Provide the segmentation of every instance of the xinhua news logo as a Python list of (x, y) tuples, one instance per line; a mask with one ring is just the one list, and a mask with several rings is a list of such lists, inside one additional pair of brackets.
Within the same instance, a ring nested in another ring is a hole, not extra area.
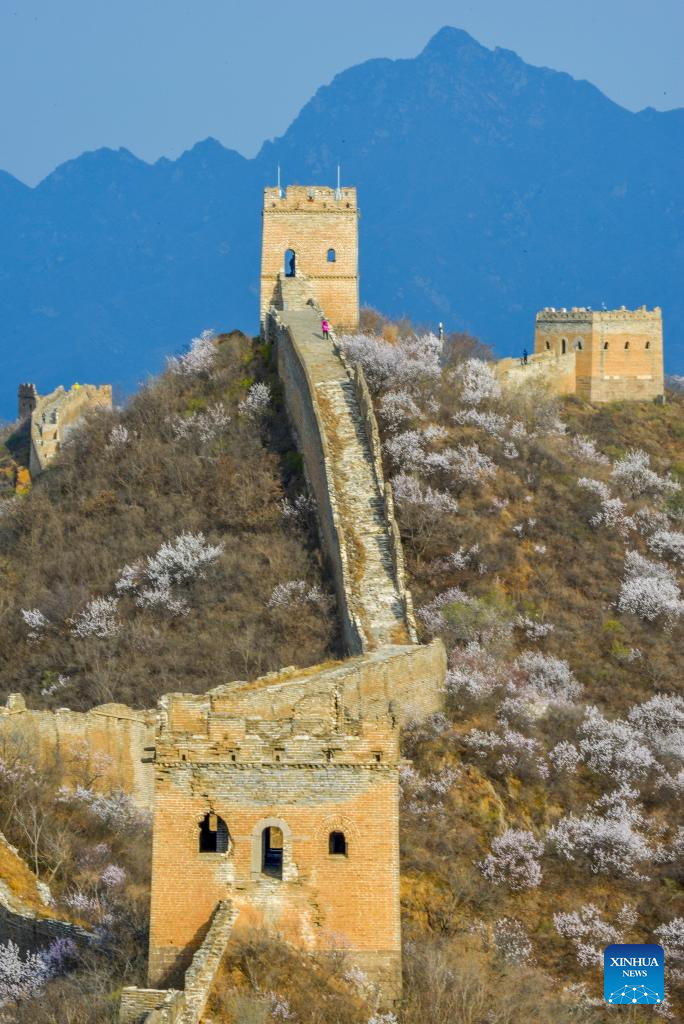
[(606, 1002), (613, 1004), (633, 1004), (652, 1005), (661, 1003), (664, 998), (664, 952), (661, 946), (656, 944), (614, 944), (607, 947), (604, 952), (604, 995)]

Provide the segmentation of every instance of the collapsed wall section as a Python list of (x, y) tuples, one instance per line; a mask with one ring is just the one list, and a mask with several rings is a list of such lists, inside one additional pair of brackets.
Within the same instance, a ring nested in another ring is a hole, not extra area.
[[(68, 391), (61, 386), (48, 395), (40, 397), (34, 394), (34, 405), (31, 412), (30, 433), (30, 471), (33, 477), (44, 471), (57, 454), (69, 431), (74, 425), (89, 409), (100, 408), (112, 408), (112, 385), (75, 385)], [(25, 394), (20, 391), (19, 402), (28, 408)]]

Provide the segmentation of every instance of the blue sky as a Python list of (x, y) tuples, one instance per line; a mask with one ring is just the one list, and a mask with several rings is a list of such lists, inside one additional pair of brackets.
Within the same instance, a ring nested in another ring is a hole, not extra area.
[(409, 57), (420, 51), (433, 33), (446, 24), (465, 29), (486, 46), (511, 48), (530, 63), (549, 66), (592, 81), (611, 98), (634, 111), (650, 105), (662, 110), (684, 105), (684, 63), (681, 58), (684, 17), (683, 0), (460, 0), (424, 0), (411, 6), (392, 0), (345, 0), (344, 5), (324, 0), (263, 1), (257, 4), (219, 0), (0, 0), (0, 167), (32, 185), (61, 162), (91, 148), (124, 146), (146, 160), (176, 155), (209, 134), (248, 156), (255, 153), (264, 139), (281, 134), (317, 88), (345, 68), (374, 56)]

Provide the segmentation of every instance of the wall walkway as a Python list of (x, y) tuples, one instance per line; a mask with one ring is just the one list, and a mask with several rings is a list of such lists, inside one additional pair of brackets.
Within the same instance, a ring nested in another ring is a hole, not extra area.
[(320, 324), (321, 314), (301, 279), (281, 279), (284, 309), (271, 311), (267, 320), (267, 337), (276, 344), (279, 373), (284, 385), (286, 402), (304, 460), (307, 476), (317, 501), (323, 547), (332, 567), (348, 653), (355, 654), (387, 645), (416, 643), (416, 630), (410, 594), (405, 585), (400, 539), (394, 516), (390, 485), (384, 481), (377, 428), (362, 370), (349, 368), (332, 338), (323, 339)]

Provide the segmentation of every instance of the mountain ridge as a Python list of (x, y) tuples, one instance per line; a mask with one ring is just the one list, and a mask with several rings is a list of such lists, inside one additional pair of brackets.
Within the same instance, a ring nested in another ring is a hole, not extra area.
[(682, 260), (684, 211), (677, 183), (684, 175), (684, 110), (627, 112), (591, 84), (568, 74), (527, 64), (511, 50), (485, 48), (462, 30), (447, 28), (438, 31), (415, 58), (375, 58), (342, 71), (317, 90), (281, 136), (265, 141), (255, 158), (247, 158), (210, 137), (199, 141), (174, 160), (163, 157), (150, 164), (124, 148), (92, 150), (59, 166), (33, 189), (0, 172), (0, 312), (5, 348), (0, 415), (13, 416), (15, 381), (32, 378), (45, 391), (65, 379), (109, 380), (124, 394), (205, 326), (257, 329), (260, 217), (263, 187), (273, 180), (279, 162), (288, 181), (333, 181), (340, 160), (344, 178), (358, 186), (361, 206), (361, 299), (389, 314), (476, 333), (505, 356), (531, 344), (535, 310), (546, 305), (663, 306), (666, 362), (671, 373), (684, 371), (684, 303), (675, 285)]

